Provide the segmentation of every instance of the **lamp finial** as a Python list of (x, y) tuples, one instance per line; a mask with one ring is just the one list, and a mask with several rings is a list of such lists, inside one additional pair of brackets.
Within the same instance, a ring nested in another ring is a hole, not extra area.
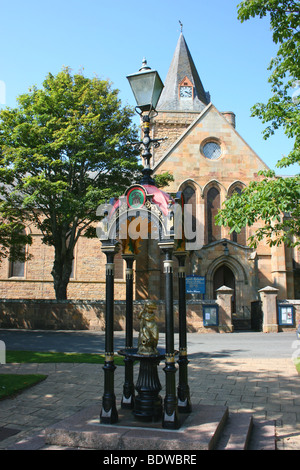
[(147, 64), (147, 62), (146, 58), (143, 58), (142, 66), (139, 70), (139, 71), (150, 70), (151, 70), (151, 66), (150, 68)]

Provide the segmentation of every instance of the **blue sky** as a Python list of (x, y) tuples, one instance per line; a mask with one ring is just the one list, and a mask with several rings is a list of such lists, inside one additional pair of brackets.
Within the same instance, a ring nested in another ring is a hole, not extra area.
[[(53, 0), (47, 2), (43, 0), (0, 0), (0, 36), (1, 44), (0, 67), (0, 82), (2, 89), (0, 106), (16, 107), (16, 97), (25, 92), (35, 83), (39, 88), (48, 73), (56, 74), (65, 66), (69, 66), (75, 73), (83, 69), (84, 76), (109, 79), (120, 92), (120, 97), (124, 104), (135, 104), (126, 76), (139, 70), (144, 56), (152, 68), (157, 70), (164, 82), (180, 33), (179, 19), (183, 24), (183, 33), (206, 91), (210, 92), (212, 102), (219, 111), (233, 111), (236, 115), (236, 130), (270, 168), (275, 169), (276, 162), (291, 150), (293, 142), (280, 132), (266, 141), (262, 137), (263, 124), (256, 118), (250, 117), (250, 109), (256, 102), (266, 102), (271, 94), (267, 68), (276, 51), (267, 19), (252, 19), (242, 24), (237, 20), (237, 5), (240, 0), (152, 0), (146, 3), (139, 0)], [(278, 174), (293, 174), (298, 170), (291, 168), (276, 170)], [(5, 87), (5, 100), (3, 100), (3, 83)]]

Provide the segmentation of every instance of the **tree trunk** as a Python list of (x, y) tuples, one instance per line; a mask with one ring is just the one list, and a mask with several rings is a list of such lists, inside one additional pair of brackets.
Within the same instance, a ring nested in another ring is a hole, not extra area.
[(54, 285), (56, 300), (67, 300), (67, 290), (68, 282), (60, 281), (56, 282), (54, 279)]
[(73, 254), (73, 250), (68, 249), (64, 254), (57, 248), (55, 248), (55, 257), (52, 271), (51, 273), (53, 277), (54, 283), (54, 288), (57, 301), (58, 300), (67, 300), (67, 289), (72, 269)]

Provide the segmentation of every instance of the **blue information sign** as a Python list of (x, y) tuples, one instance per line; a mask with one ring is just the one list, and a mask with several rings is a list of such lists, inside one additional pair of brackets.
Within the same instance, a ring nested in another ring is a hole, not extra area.
[(292, 305), (283, 304), (279, 304), (278, 307), (279, 325), (294, 325), (294, 309)]
[(206, 293), (205, 288), (205, 276), (189, 275), (191, 276), (186, 276), (186, 293), (204, 294)]

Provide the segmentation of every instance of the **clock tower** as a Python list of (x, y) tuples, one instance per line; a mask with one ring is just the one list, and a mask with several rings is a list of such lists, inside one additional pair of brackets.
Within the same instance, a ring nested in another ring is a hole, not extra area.
[(187, 78), (189, 77), (185, 77), (179, 85), (179, 91), (178, 89), (179, 95), (179, 99), (188, 99), (192, 100), (193, 98), (193, 94), (194, 88), (192, 82)]
[(206, 107), (210, 102), (210, 94), (206, 92), (199, 76), (192, 57), (182, 32), (181, 32), (169, 70), (165, 81), (163, 90), (157, 107), (158, 115), (155, 119), (152, 128), (152, 132), (153, 138), (168, 137), (167, 141), (162, 143), (160, 147), (153, 152), (153, 166), (170, 146)]
[(198, 114), (210, 103), (210, 97), (209, 93), (205, 91), (203, 85), (199, 76), (192, 57), (184, 37), (181, 32), (174, 54), (164, 85), (165, 85), (160, 98), (157, 108), (159, 113), (168, 111), (173, 112), (189, 112)]

